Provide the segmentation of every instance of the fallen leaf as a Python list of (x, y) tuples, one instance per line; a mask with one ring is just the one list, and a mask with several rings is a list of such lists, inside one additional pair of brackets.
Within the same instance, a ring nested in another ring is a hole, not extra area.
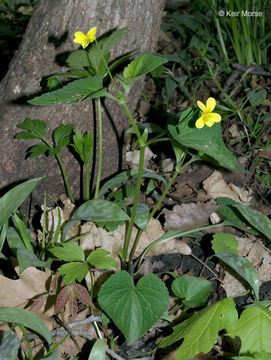
[(228, 185), (225, 181), (221, 172), (215, 170), (207, 179), (203, 181), (203, 188), (211, 198), (215, 199), (223, 197), (227, 197), (239, 202), (241, 202), (245, 204), (249, 204), (251, 200), (251, 190), (246, 190), (239, 187), (231, 183)]
[(214, 200), (211, 200), (205, 203), (201, 202), (194, 203), (190, 203), (179, 205), (174, 206), (172, 210), (164, 210), (163, 212), (165, 215), (165, 223), (164, 227), (166, 230), (173, 229), (188, 230), (199, 227), (208, 225), (209, 221), (210, 215), (218, 209), (218, 206)]
[(29, 267), (20, 274), (20, 278), (16, 280), (10, 279), (0, 274), (0, 286), (2, 295), (0, 298), (0, 307), (15, 307), (24, 308), (28, 302), (36, 296), (47, 292), (46, 283), (49, 278), (53, 273), (47, 269), (43, 272), (33, 267)]

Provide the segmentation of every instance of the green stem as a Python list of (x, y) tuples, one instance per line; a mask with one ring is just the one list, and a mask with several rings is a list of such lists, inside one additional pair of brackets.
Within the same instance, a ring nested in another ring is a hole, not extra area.
[(95, 40), (95, 44), (98, 50), (99, 54), (103, 61), (106, 68), (108, 74), (117, 93), (120, 99), (123, 97), (122, 93), (121, 93), (116, 84), (109, 68), (107, 63), (105, 59), (102, 51), (96, 39)]
[(67, 191), (70, 199), (72, 203), (74, 203), (74, 199), (70, 186), (63, 164), (58, 154), (55, 155), (59, 164), (64, 180)]
[(103, 148), (102, 139), (103, 141), (102, 132), (102, 115), (101, 102), (100, 98), (97, 98), (98, 112), (98, 168), (97, 173), (96, 184), (94, 198), (95, 200), (96, 198), (97, 200), (99, 191), (101, 178), (102, 166), (102, 160)]
[[(179, 173), (187, 166), (191, 164), (191, 163), (195, 161), (195, 159), (192, 159), (183, 166), (178, 168), (175, 172), (171, 179), (164, 190), (159, 200), (156, 205), (151, 212), (148, 217), (148, 219), (147, 221), (148, 223), (155, 214), (156, 213), (167, 194), (174, 182)], [(132, 248), (129, 257), (129, 262), (131, 262), (134, 256), (138, 243), (143, 232), (144, 231), (140, 229), (137, 234)], [(185, 158), (183, 158), (182, 162), (183, 162)]]
[(29, 356), (29, 360), (33, 360), (34, 359), (29, 338), (28, 339), (27, 333), (24, 326), (23, 325), (19, 325), (20, 330), (21, 330), (26, 341), (28, 346)]
[(86, 182), (85, 186), (86, 196), (86, 200), (89, 200), (90, 198), (90, 164), (87, 164), (86, 167)]
[(143, 172), (144, 159), (145, 149), (145, 145), (141, 145), (140, 148), (140, 157), (138, 170), (138, 174), (136, 186), (135, 190), (134, 201), (131, 216), (124, 243), (123, 251), (122, 256), (122, 262), (123, 266), (126, 261), (127, 256), (131, 238), (134, 222), (136, 214), (137, 207), (140, 193), (141, 183)]
[(128, 107), (126, 104), (127, 103), (121, 103), (122, 106), (132, 126), (134, 130), (138, 140), (139, 142), (141, 138), (141, 135), (139, 131), (135, 121), (132, 116)]

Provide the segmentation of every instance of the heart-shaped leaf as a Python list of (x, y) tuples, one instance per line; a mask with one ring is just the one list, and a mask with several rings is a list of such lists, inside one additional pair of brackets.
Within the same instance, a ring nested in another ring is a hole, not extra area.
[(169, 296), (166, 287), (162, 281), (153, 274), (146, 275), (139, 280), (135, 287), (133, 279), (129, 273), (125, 271), (120, 271), (109, 278), (102, 287), (99, 293), (98, 298), (99, 303), (102, 308), (111, 318), (125, 336), (128, 346), (139, 338), (164, 314), (169, 302)]
[(180, 297), (185, 305), (189, 307), (196, 307), (203, 306), (206, 302), (208, 298), (211, 288), (211, 282), (203, 279), (190, 276), (182, 276), (175, 279), (172, 284), (172, 290), (176, 296)]

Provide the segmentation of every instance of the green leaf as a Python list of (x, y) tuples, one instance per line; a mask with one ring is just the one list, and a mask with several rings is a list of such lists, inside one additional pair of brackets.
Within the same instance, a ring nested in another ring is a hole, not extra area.
[(6, 239), (8, 227), (8, 220), (7, 220), (4, 225), (0, 228), (0, 253), (2, 250)]
[(219, 253), (232, 253), (238, 255), (238, 242), (235, 237), (230, 234), (222, 233), (218, 233), (213, 235), (213, 240), (211, 241), (212, 245), (212, 248), (216, 254)]
[(123, 74), (126, 79), (131, 79), (131, 78), (135, 80), (140, 77), (152, 71), (161, 65), (167, 62), (167, 60), (166, 59), (156, 55), (150, 54), (143, 54), (134, 60), (124, 69)]
[(209, 352), (218, 338), (218, 333), (223, 329), (229, 329), (233, 323), (237, 320), (238, 316), (233, 299), (225, 299), (205, 308), (198, 312), (188, 319), (175, 326), (172, 334), (163, 339), (159, 346), (163, 348), (168, 346), (178, 341), (183, 338), (184, 340), (180, 347), (178, 349), (176, 355), (175, 360), (189, 360), (201, 352), (205, 354)]
[[(74, 125), (72, 124), (69, 124), (65, 125), (61, 125), (54, 130), (53, 134), (53, 138), (56, 146), (60, 146), (60, 145), (64, 146), (68, 144), (67, 139), (68, 138), (70, 137), (73, 131)], [(61, 145), (64, 144), (65, 142), (65, 145)]]
[(88, 360), (105, 360), (105, 346), (104, 342), (100, 339), (97, 339), (94, 344), (89, 355)]
[(57, 271), (58, 276), (59, 275), (64, 275), (64, 285), (68, 285), (77, 280), (80, 282), (84, 279), (88, 272), (88, 266), (86, 263), (82, 262), (70, 262), (59, 267)]
[(228, 332), (228, 335), (232, 337), (238, 336), (241, 340), (241, 345), (240, 354), (244, 355), (248, 353), (262, 352), (263, 351), (267, 352), (271, 352), (271, 311), (261, 306), (256, 304), (255, 306), (244, 310), (241, 315), (239, 320), (236, 321)]
[(21, 220), (15, 211), (14, 214), (12, 218), (14, 224), (21, 238), (22, 239), (26, 249), (31, 252), (34, 253), (34, 251), (31, 243), (33, 239), (32, 240), (31, 234), (31, 230), (27, 228), (26, 224), (25, 223), (22, 219)]
[(79, 221), (84, 220), (92, 221), (96, 223), (112, 223), (120, 221), (129, 220), (128, 215), (116, 204), (106, 200), (98, 199), (96, 200), (91, 200), (87, 201), (76, 210), (73, 215), (70, 221), (66, 225), (63, 230), (63, 238), (65, 238), (67, 232), (71, 226), (75, 223)]
[[(62, 88), (42, 95), (28, 101), (30, 104), (37, 105), (49, 105), (64, 104), (77, 103), (87, 99), (95, 98), (99, 90), (102, 90), (102, 84), (103, 78), (99, 75), (73, 81)], [(102, 94), (98, 96), (102, 96)]]
[[(126, 32), (128, 28), (126, 27), (124, 27), (111, 33), (110, 35), (103, 39), (102, 40), (101, 48), (103, 52), (103, 54), (107, 54), (120, 40), (124, 35)], [(99, 42), (100, 44), (100, 41)]]
[(40, 181), (44, 179), (44, 177), (40, 177), (42, 178), (39, 178), (27, 181), (21, 184), (16, 186), (9, 191), (3, 196), (0, 199), (0, 229), (6, 221), (12, 214), (24, 201), (31, 193)]
[(69, 66), (72, 67), (78, 68), (83, 67), (88, 67), (89, 65), (89, 61), (87, 53), (87, 51), (83, 50), (76, 50), (78, 51), (73, 51), (68, 57), (66, 61)]
[(39, 156), (44, 154), (50, 151), (51, 149), (51, 147), (45, 144), (39, 144), (41, 145), (37, 145), (33, 146), (26, 151), (28, 157), (29, 155), (31, 159), (32, 159)]
[(249, 91), (248, 94), (248, 99), (250, 103), (253, 107), (255, 107), (262, 104), (267, 97), (267, 91), (264, 89), (261, 90), (256, 92), (254, 91)]
[(208, 298), (211, 288), (211, 283), (210, 281), (191, 276), (182, 276), (175, 279), (172, 284), (171, 288), (175, 295), (182, 299), (183, 304), (191, 308), (203, 306), (207, 302)]
[(232, 153), (227, 149), (223, 141), (221, 129), (221, 125), (217, 123), (210, 128), (206, 126), (202, 129), (198, 129), (195, 127), (195, 123), (198, 117), (198, 112), (190, 108), (182, 112), (178, 124), (173, 117), (169, 117), (168, 126), (168, 130), (171, 136), (178, 142), (184, 146), (197, 150), (202, 153), (201, 157), (202, 159), (224, 167), (233, 170), (245, 172), (245, 170), (238, 165), (236, 160)]
[(79, 155), (81, 159), (86, 165), (90, 164), (91, 160), (92, 160), (93, 148), (93, 131), (92, 133), (91, 131), (89, 135), (83, 135), (80, 130), (81, 129), (75, 129), (75, 134), (73, 137), (73, 145), (75, 150)]
[[(108, 189), (112, 188), (116, 185), (126, 182), (133, 179), (136, 179), (138, 175), (138, 169), (133, 169), (129, 170), (126, 170), (117, 175), (113, 178), (109, 180), (104, 184), (100, 190), (99, 195), (100, 198)], [(164, 182), (164, 184), (167, 184), (166, 180), (161, 176), (153, 173), (144, 171), (142, 176), (145, 178), (151, 178)]]
[(128, 346), (139, 338), (164, 314), (169, 302), (169, 296), (166, 287), (162, 281), (153, 274), (146, 275), (139, 280), (135, 287), (132, 276), (127, 271), (120, 271), (109, 278), (103, 285), (98, 296), (98, 301), (103, 310), (107, 313), (125, 336)]
[(6, 307), (4, 308), (0, 308), (0, 321), (17, 324), (23, 325), (28, 328), (36, 332), (44, 338), (50, 346), (52, 343), (52, 338), (50, 332), (42, 319), (37, 315), (27, 310), (16, 308), (10, 308)]
[(73, 243), (61, 243), (62, 247), (58, 246), (50, 249), (48, 250), (56, 257), (65, 261), (85, 261), (85, 256), (84, 252), (80, 246)]
[(17, 126), (17, 127), (28, 131), (29, 132), (23, 132), (16, 135), (16, 138), (27, 139), (44, 139), (46, 135), (47, 127), (47, 126), (46, 122), (39, 120), (31, 120), (30, 118), (26, 118), (24, 122), (18, 125)]
[(15, 332), (11, 331), (4, 331), (2, 334), (2, 338), (1, 342), (0, 347), (1, 360), (15, 360), (18, 350), (20, 346), (20, 340)]
[(218, 209), (219, 213), (229, 222), (238, 229), (258, 235), (259, 234), (257, 230), (253, 228), (249, 228), (243, 225), (243, 224), (246, 220), (245, 219), (237, 209), (232, 205), (238, 205), (239, 203), (229, 198), (221, 198), (216, 200), (216, 201), (218, 205), (222, 204), (223, 206)]
[(7, 242), (12, 252), (16, 255), (18, 249), (25, 249), (25, 246), (22, 239), (17, 231), (14, 227), (9, 227), (7, 231)]
[(271, 220), (266, 216), (260, 212), (256, 210), (251, 208), (251, 207), (240, 204), (236, 204), (235, 206), (234, 204), (234, 208), (238, 210), (241, 214), (247, 221), (249, 225), (253, 226), (255, 228), (261, 233), (269, 240), (271, 241)]
[(64, 73), (58, 73), (54, 74), (53, 78), (70, 78), (79, 79), (86, 78), (90, 76), (90, 72), (84, 69), (74, 69)]
[[(141, 123), (136, 125), (138, 126), (137, 127), (140, 132), (140, 133), (144, 133), (144, 130), (147, 128), (149, 134), (152, 133), (165, 133), (165, 130), (163, 129), (159, 126), (155, 124), (151, 123)], [(135, 131), (133, 127), (130, 127), (126, 132), (126, 134), (133, 133), (135, 133)]]
[[(136, 211), (136, 213), (135, 220), (134, 220), (137, 227), (142, 230), (145, 231), (148, 223), (149, 208), (148, 207), (146, 204), (138, 204)], [(129, 216), (131, 216), (132, 208), (130, 207), (126, 207), (126, 210)]]
[(170, 98), (172, 92), (175, 90), (178, 85), (174, 79), (170, 78), (166, 78), (165, 82), (165, 86), (168, 99), (169, 98)]
[(19, 249), (16, 254), (19, 266), (20, 273), (22, 273), (26, 268), (31, 267), (48, 267), (49, 269), (49, 263), (44, 261), (39, 260), (37, 256), (31, 252), (26, 249)]
[(258, 299), (259, 301), (259, 281), (258, 276), (256, 270), (250, 262), (245, 258), (241, 256), (231, 253), (221, 253), (213, 255), (220, 259), (224, 262), (230, 267), (249, 284), (253, 291), (257, 301)]
[(118, 268), (118, 265), (115, 259), (111, 257), (110, 257), (107, 255), (111, 253), (110, 252), (103, 249), (97, 249), (93, 251), (92, 251), (88, 257), (87, 258), (87, 262), (96, 267), (97, 268), (103, 269)]
[(47, 79), (47, 87), (49, 90), (50, 91), (55, 90), (61, 87), (62, 85), (62, 83), (60, 82), (56, 76), (51, 76), (51, 77)]

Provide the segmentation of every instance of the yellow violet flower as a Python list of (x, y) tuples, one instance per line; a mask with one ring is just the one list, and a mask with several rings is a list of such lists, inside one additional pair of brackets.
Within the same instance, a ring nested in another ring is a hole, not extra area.
[(97, 27), (92, 27), (88, 32), (86, 36), (83, 32), (79, 31), (74, 33), (75, 38), (73, 41), (73, 42), (78, 43), (85, 49), (88, 45), (90, 43), (94, 42), (96, 39), (96, 35)]
[(221, 115), (217, 113), (213, 113), (212, 111), (213, 111), (216, 105), (216, 101), (214, 98), (210, 97), (211, 98), (208, 98), (206, 102), (206, 107), (201, 101), (197, 101), (197, 105), (202, 111), (200, 118), (198, 118), (195, 124), (196, 127), (200, 129), (204, 127), (205, 125), (209, 127), (213, 126), (215, 122), (220, 122), (221, 120)]

